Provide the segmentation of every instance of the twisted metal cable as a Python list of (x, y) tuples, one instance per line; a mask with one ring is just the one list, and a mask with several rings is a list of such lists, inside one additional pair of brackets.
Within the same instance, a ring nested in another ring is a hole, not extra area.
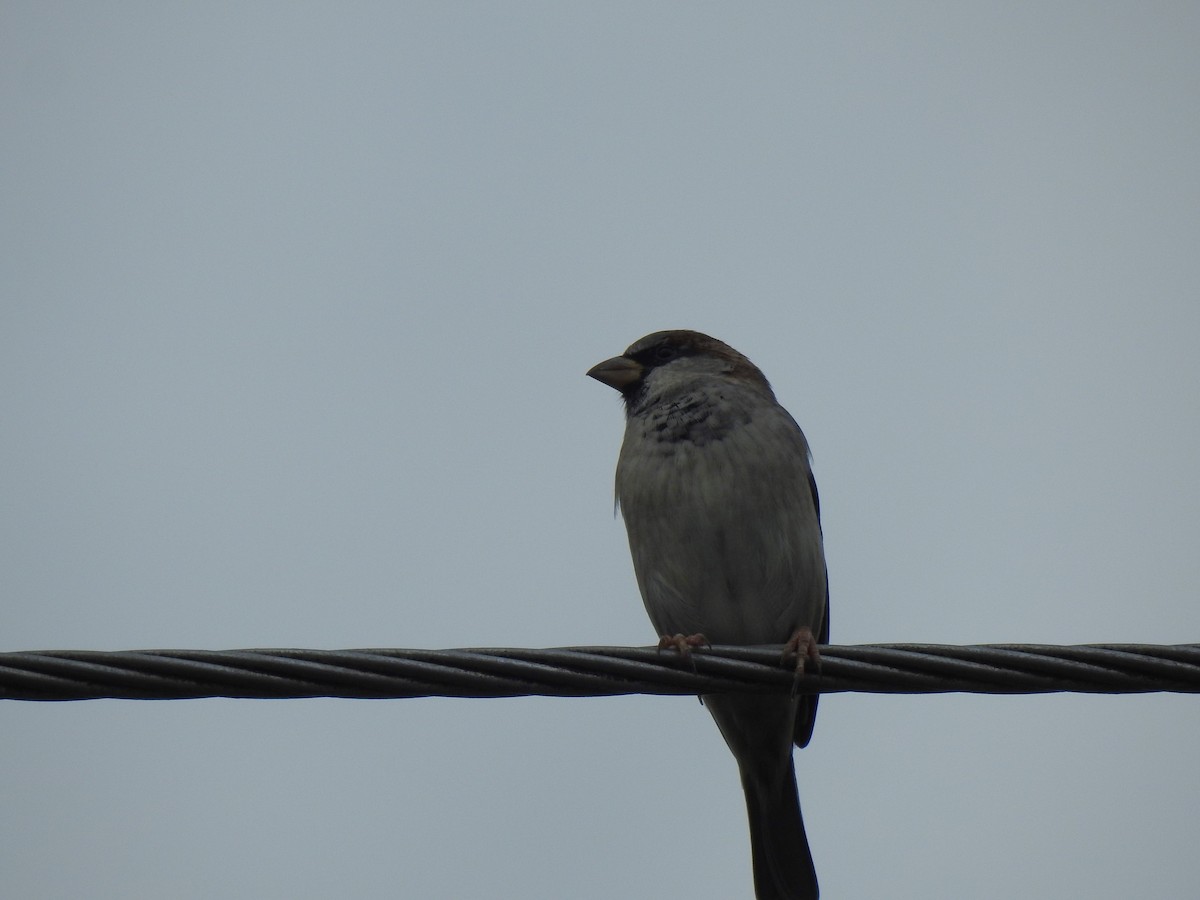
[(1058, 692), (1113, 693), (1164, 692), (1200, 693), (1200, 644), (1162, 645), (1111, 644), (1064, 646), (1010, 644), (976, 645), (877, 644), (822, 647), (820, 668), (798, 677), (780, 661), (782, 648), (717, 646), (697, 649), (686, 657), (652, 648), (590, 647), (548, 649), (360, 650), (329, 651), (297, 649), (234, 650), (54, 651), (0, 653), (0, 699), (51, 701), (91, 699), (294, 698), (331, 697), (373, 699), (422, 697), (609, 696), (631, 694), (684, 695), (731, 692), (775, 692), (976, 693), (1015, 694)]

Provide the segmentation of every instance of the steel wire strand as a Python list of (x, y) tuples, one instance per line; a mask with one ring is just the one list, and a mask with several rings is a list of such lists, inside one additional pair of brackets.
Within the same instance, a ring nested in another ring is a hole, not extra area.
[(821, 663), (798, 678), (781, 659), (782, 647), (702, 647), (685, 656), (652, 648), (582, 647), (547, 649), (498, 648), (435, 650), (368, 649), (335, 651), (303, 649), (0, 652), (0, 699), (51, 701), (91, 699), (300, 698), (329, 697), (373, 699), (426, 697), (609, 696), (640, 693), (664, 695), (734, 692), (994, 693), (1005, 694), (1064, 692), (1111, 693), (1166, 692), (1200, 693), (1200, 644), (1161, 645), (1119, 644), (1057, 646), (1020, 644), (972, 645), (878, 644), (822, 646)]

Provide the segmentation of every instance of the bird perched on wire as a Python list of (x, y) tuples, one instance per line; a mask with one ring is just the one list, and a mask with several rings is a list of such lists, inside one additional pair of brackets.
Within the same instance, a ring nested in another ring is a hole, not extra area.
[[(828, 643), (828, 587), (817, 493), (806, 438), (790, 414), (778, 403), (766, 378), (745, 356), (719, 340), (694, 331), (676, 330), (653, 333), (632, 344), (623, 354), (595, 365), (587, 374), (623, 394), (627, 424), (616, 472), (616, 500), (626, 525), (637, 582), (649, 617), (661, 636), (659, 646), (688, 650), (706, 644), (783, 644), (800, 671), (806, 659), (817, 660), (816, 643)], [(816, 900), (817, 879), (802, 820), (791, 745), (805, 746), (811, 738), (818, 696), (713, 694), (702, 697), (738, 763), (748, 811), (755, 890), (758, 900)]]

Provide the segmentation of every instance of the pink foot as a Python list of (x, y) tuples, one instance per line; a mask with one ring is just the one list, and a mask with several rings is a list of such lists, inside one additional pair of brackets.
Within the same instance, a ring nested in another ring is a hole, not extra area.
[(786, 663), (791, 656), (796, 656), (795, 667), (798, 673), (804, 673), (806, 661), (812, 661), (815, 668), (820, 669), (820, 658), (817, 642), (810, 628), (806, 626), (796, 630), (784, 646), (782, 661)]
[(785, 665), (789, 663), (789, 657), (795, 655), (795, 676), (793, 684), (793, 694), (797, 693), (802, 676), (805, 672), (806, 662), (812, 662), (815, 670), (820, 671), (820, 658), (817, 641), (809, 627), (801, 627), (795, 631), (791, 638), (785, 643), (781, 663)]
[(659, 651), (666, 649), (674, 649), (682, 656), (687, 657), (693, 649), (701, 647), (711, 647), (710, 643), (704, 635), (699, 633), (688, 635), (678, 634), (672, 635), (661, 635), (657, 647)]

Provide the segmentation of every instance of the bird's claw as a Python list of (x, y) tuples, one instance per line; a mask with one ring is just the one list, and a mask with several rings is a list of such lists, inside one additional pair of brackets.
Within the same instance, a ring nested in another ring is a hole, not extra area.
[(712, 647), (705, 635), (698, 633), (687, 635), (677, 633), (673, 635), (662, 634), (657, 647), (658, 652), (667, 649), (673, 649), (690, 664), (692, 671), (696, 673), (696, 665), (691, 653), (693, 649), (701, 647)]
[(794, 668), (795, 672), (792, 691), (794, 696), (798, 691), (800, 682), (805, 672), (806, 662), (811, 662), (815, 670), (819, 671), (821, 661), (816, 640), (810, 627), (803, 627), (796, 630), (791, 637), (785, 644), (780, 664), (788, 665), (791, 657), (795, 657)]
[(701, 647), (711, 647), (711, 644), (703, 634), (698, 633), (687, 635), (679, 633), (672, 635), (661, 635), (656, 650), (675, 649), (681, 656), (688, 657), (693, 649)]

